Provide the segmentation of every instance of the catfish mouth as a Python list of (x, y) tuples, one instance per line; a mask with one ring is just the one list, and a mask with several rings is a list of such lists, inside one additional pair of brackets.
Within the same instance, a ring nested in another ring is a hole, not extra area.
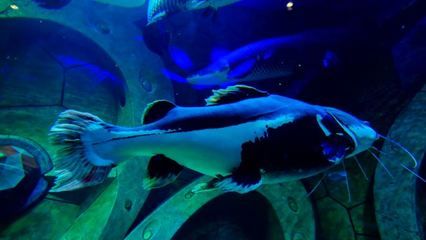
[(344, 143), (347, 147), (345, 149), (345, 157), (351, 156), (355, 151), (357, 146), (357, 140), (355, 138), (348, 134), (343, 134), (342, 138)]
[(340, 120), (333, 114), (329, 112), (328, 112), (333, 118), (337, 123), (342, 131), (339, 131), (337, 134), (341, 139), (347, 147), (345, 150), (346, 150), (345, 156), (347, 156), (354, 152), (357, 148), (359, 144), (355, 134), (351, 129), (350, 127)]

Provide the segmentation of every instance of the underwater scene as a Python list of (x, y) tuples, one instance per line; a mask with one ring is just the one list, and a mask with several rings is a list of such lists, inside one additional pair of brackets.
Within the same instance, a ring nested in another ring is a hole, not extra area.
[(426, 0), (55, 0), (0, 0), (0, 240), (30, 239), (99, 240), (363, 240), (426, 240)]

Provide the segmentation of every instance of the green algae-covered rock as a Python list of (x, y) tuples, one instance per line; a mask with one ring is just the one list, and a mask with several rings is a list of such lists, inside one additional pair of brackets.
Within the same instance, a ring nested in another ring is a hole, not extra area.
[(70, 204), (54, 200), (46, 199), (34, 208), (26, 215), (5, 228), (3, 231), (0, 231), (0, 239), (23, 239), (38, 239), (42, 240), (59, 239), (68, 228), (72, 226), (74, 220), (78, 215), (80, 207), (78, 205)]
[[(75, 108), (81, 111), (91, 112), (112, 123), (130, 126), (139, 125), (142, 112), (146, 104), (157, 99), (174, 99), (171, 84), (161, 73), (162, 63), (156, 56), (148, 51), (140, 41), (134, 40), (140, 38), (141, 31), (134, 23), (144, 17), (140, 8), (124, 9), (91, 1), (74, 1), (59, 10), (51, 10), (40, 8), (33, 0), (13, 1), (19, 9), (0, 14), (0, 24), (2, 31), (0, 42), (9, 52), (15, 47), (29, 51), (16, 52), (10, 59), (2, 59), (1, 66), (9, 65), (12, 71), (0, 71), (0, 116), (4, 121), (0, 122), (1, 134), (12, 134), (29, 138), (44, 146), (53, 158), (55, 150), (48, 142), (47, 134), (58, 113), (68, 108)], [(136, 217), (147, 196), (148, 192), (142, 189), (142, 178), (145, 171), (147, 160), (128, 160), (112, 171), (113, 181), (100, 186), (79, 191), (57, 194), (50, 194), (41, 203), (1, 231), (1, 238), (10, 239), (84, 239), (88, 236), (92, 239), (122, 239)], [(105, 81), (94, 74), (97, 70), (118, 76), (119, 85), (104, 85)], [(10, 43), (4, 34), (17, 37), (20, 30), (20, 35), (33, 37), (20, 39), (24, 46), (18, 47), (19, 41)], [(84, 65), (70, 66), (73, 62), (83, 61)]]
[[(197, 239), (197, 236), (212, 237), (227, 234), (227, 238), (234, 239), (239, 236), (248, 237), (241, 227), (243, 225), (258, 224), (258, 220), (264, 225), (264, 221), (268, 222), (262, 239), (291, 239), (306, 240), (315, 239), (315, 224), (312, 207), (303, 185), (298, 182), (293, 182), (282, 184), (264, 185), (255, 193), (240, 195), (233, 193), (224, 193), (220, 191), (213, 191), (194, 194), (191, 190), (200, 183), (208, 181), (209, 177), (201, 177), (185, 187), (166, 201), (147, 217), (127, 236), (125, 240), (148, 239), (170, 239), (174, 237), (178, 239)], [(249, 218), (255, 214), (252, 208), (263, 208), (270, 215), (264, 219)], [(235, 208), (239, 208), (245, 206), (245, 210), (236, 215), (248, 215), (242, 219), (233, 221), (227, 215), (232, 213)], [(209, 214), (205, 216), (212, 220), (209, 222), (195, 220), (200, 212), (206, 210)], [(228, 200), (222, 202), (222, 206), (213, 203), (223, 197)], [(234, 221), (243, 221), (233, 227)], [(215, 213), (221, 212), (220, 208), (224, 208), (223, 215)], [(263, 198), (267, 205), (261, 203)], [(247, 201), (253, 204), (246, 206)], [(205, 230), (192, 230), (201, 228)], [(223, 229), (217, 229), (219, 225)], [(227, 204), (234, 206), (230, 208)], [(187, 223), (191, 225), (185, 227)]]
[[(401, 166), (401, 163), (410, 168), (414, 167), (413, 162), (406, 153), (387, 140), (384, 145), (380, 157), (393, 176), (391, 178), (383, 168), (377, 168), (375, 177), (374, 194), (376, 217), (382, 239), (411, 239), (409, 240), (423, 239), (422, 235), (424, 230), (420, 221), (423, 214), (418, 207), (417, 198), (418, 194), (417, 185), (418, 179)], [(417, 159), (420, 167), (425, 154), (426, 138), (426, 85), (423, 89), (415, 96), (407, 107), (401, 113), (390, 130), (388, 136), (406, 147)], [(417, 172), (419, 168), (411, 170)]]
[(318, 208), (321, 209), (319, 213), (320, 214), (320, 218), (318, 223), (319, 227), (319, 234), (322, 239), (336, 239), (355, 240), (355, 234), (353, 230), (349, 216), (346, 209), (341, 205), (335, 201), (328, 197), (318, 200), (317, 205)]

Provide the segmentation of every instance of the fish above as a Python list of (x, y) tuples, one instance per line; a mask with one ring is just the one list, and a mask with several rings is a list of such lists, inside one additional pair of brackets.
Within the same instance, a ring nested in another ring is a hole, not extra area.
[(67, 191), (98, 184), (103, 182), (112, 168), (123, 161), (136, 156), (145, 156), (150, 157), (146, 176), (143, 182), (145, 189), (157, 188), (173, 182), (185, 167), (212, 177), (211, 181), (204, 184), (194, 191), (198, 192), (216, 189), (244, 193), (254, 190), (262, 184), (274, 183), (305, 178), (323, 172), (340, 163), (343, 159), (351, 157), (370, 148), (379, 136), (369, 125), (349, 114), (334, 108), (313, 105), (293, 99), (268, 93), (248, 86), (237, 85), (213, 91), (213, 95), (206, 99), (206, 106), (196, 107), (180, 107), (168, 101), (160, 100), (149, 104), (144, 113), (142, 125), (134, 128), (122, 127), (108, 124), (92, 114), (69, 110), (61, 113), (49, 133), (52, 143), (59, 146), (54, 173), (56, 177), (55, 187), (50, 191)]
[(142, 7), (145, 4), (146, 0), (96, 0), (94, 1), (98, 2), (114, 6), (130, 8)]
[(148, 5), (148, 11), (147, 15), (148, 19), (148, 25), (158, 21), (172, 14), (180, 12), (211, 8), (212, 9), (217, 9), (237, 2), (241, 0), (149, 0)]
[(70, 0), (33, 0), (33, 2), (37, 3), (40, 7), (48, 9), (60, 9), (64, 7), (70, 3), (72, 1)]
[(336, 29), (324, 29), (322, 30), (314, 30), (294, 35), (266, 39), (248, 44), (218, 58), (205, 68), (192, 75), (187, 78), (187, 82), (193, 85), (204, 86), (216, 86), (226, 84), (234, 84), (244, 82), (255, 81), (285, 77), (295, 74), (308, 71), (315, 69), (327, 69), (335, 66), (338, 62), (338, 58), (332, 49), (347, 35), (344, 31)]

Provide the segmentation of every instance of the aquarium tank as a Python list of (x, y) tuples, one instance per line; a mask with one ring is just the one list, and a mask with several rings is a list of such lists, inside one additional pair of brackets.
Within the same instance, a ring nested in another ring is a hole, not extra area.
[(197, 240), (425, 240), (426, 233), (426, 0), (54, 0), (0, 0), (0, 240), (78, 240)]

